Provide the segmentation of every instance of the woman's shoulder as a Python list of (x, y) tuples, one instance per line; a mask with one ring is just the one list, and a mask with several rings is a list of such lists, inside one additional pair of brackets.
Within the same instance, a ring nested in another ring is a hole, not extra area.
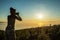
[(8, 15), (8, 17), (11, 17), (11, 15)]

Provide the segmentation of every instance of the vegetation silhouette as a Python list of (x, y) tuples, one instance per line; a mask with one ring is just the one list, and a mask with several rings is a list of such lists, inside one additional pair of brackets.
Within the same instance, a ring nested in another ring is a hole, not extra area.
[[(51, 26), (46, 26), (42, 27), (32, 28), (20, 30), (15, 30), (16, 32), (16, 40), (60, 40), (60, 25), (55, 25)], [(4, 40), (5, 31), (0, 30), (0, 40)]]
[(16, 9), (15, 9), (11, 7), (10, 8), (10, 15), (8, 15), (8, 24), (5, 31), (5, 40), (16, 40), (15, 29), (14, 27), (15, 23), (15, 19), (20, 20), (18, 21), (22, 21), (22, 19), (19, 15), (19, 13), (16, 13)]

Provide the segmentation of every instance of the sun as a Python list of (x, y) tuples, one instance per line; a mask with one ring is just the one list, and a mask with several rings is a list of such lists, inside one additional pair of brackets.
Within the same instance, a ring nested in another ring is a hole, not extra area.
[(41, 14), (37, 14), (37, 18), (42, 19), (43, 17), (43, 15)]
[(40, 19), (43, 18), (43, 15), (39, 14), (41, 15), (38, 15), (38, 19), (39, 17)]

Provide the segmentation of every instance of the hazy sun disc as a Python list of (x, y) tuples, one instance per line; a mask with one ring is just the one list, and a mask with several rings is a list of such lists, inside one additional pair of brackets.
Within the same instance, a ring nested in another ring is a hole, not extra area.
[(37, 17), (38, 18), (42, 19), (43, 17), (43, 15), (42, 14), (38, 14)]

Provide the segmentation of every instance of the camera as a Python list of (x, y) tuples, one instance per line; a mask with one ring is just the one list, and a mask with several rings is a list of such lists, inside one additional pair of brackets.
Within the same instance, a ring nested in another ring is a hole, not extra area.
[(19, 15), (19, 12), (17, 12), (16, 15)]

